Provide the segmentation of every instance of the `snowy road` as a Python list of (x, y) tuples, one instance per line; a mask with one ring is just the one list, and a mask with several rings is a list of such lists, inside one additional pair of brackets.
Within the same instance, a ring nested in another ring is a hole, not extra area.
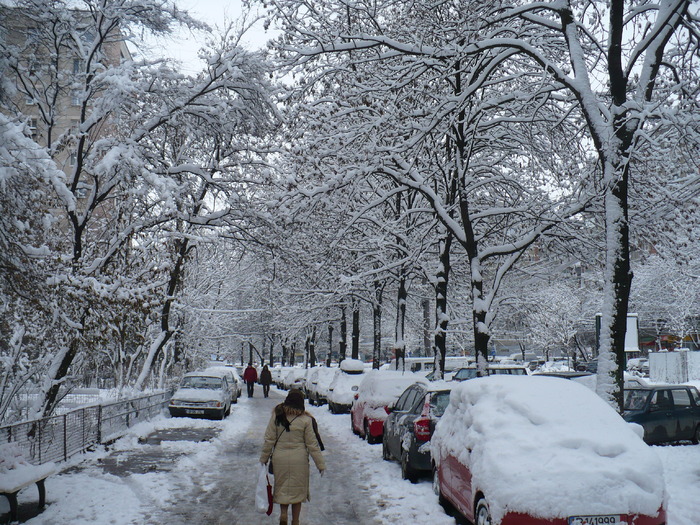
[[(273, 389), (269, 399), (262, 398), (260, 391), (254, 399), (242, 398), (225, 421), (192, 420), (187, 418), (164, 418), (134, 427), (130, 435), (120, 440), (107, 451), (96, 452), (75, 458), (73, 466), (46, 481), (48, 506), (43, 513), (25, 522), (30, 525), (249, 525), (278, 523), (278, 510), (270, 517), (254, 512), (253, 495), (262, 436), (273, 407), (287, 394)], [(455, 520), (446, 515), (433, 494), (430, 481), (426, 479), (414, 485), (401, 479), (399, 465), (381, 460), (381, 445), (370, 446), (351, 433), (349, 415), (331, 415), (326, 408), (307, 407), (317, 418), (326, 448), (327, 473), (322, 479), (312, 467), (311, 483), (312, 501), (303, 506), (301, 523), (305, 525), (364, 525), (410, 523), (429, 523), (433, 525), (455, 525)], [(668, 525), (698, 525), (700, 515), (700, 446), (656, 447), (664, 463), (669, 498)], [(26, 510), (36, 505), (36, 491), (29, 488), (19, 496)], [(4, 498), (0, 498), (0, 514), (6, 511)]]

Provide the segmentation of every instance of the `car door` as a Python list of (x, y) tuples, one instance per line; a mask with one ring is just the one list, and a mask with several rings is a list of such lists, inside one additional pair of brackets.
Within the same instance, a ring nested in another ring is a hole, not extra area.
[(394, 404), (384, 424), (384, 436), (383, 438), (390, 454), (395, 457), (394, 454), (397, 448), (397, 444), (398, 436), (396, 423), (402, 412), (406, 401), (410, 394), (411, 386), (405, 390)]
[(692, 439), (695, 428), (695, 416), (689, 390), (686, 388), (674, 388), (671, 390), (673, 402), (673, 412), (676, 423), (674, 431), (674, 440), (687, 440)]
[(405, 416), (407, 412), (412, 407), (411, 402), (415, 400), (415, 386), (411, 386), (401, 395), (395, 404), (394, 408), (385, 423), (385, 433), (387, 433), (387, 447), (391, 455), (398, 460), (401, 456), (401, 421)]
[(644, 417), (640, 422), (645, 429), (645, 439), (649, 444), (666, 442), (673, 440), (676, 433), (676, 420), (673, 413), (673, 401), (670, 389), (660, 389), (655, 391), (651, 398), (648, 410)]
[(398, 458), (402, 454), (405, 440), (407, 445), (413, 440), (414, 430), (414, 422), (421, 414), (425, 400), (426, 390), (418, 386), (414, 386), (412, 394), (407, 400), (407, 406), (405, 412), (398, 420), (399, 432), (399, 445)]

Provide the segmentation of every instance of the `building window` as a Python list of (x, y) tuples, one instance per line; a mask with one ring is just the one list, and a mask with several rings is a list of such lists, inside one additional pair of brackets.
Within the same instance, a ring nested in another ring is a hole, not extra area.
[(75, 167), (77, 163), (77, 153), (73, 151), (73, 152), (70, 153), (69, 160), (69, 164), (71, 167)]
[(76, 137), (79, 135), (80, 127), (80, 123), (79, 119), (71, 119), (70, 130), (69, 130), (72, 135)]
[(75, 90), (71, 90), (71, 105), (74, 106), (80, 106), (82, 101), (81, 98), (81, 91), (77, 89), (73, 89)]
[(84, 60), (78, 58), (74, 58), (73, 61), (73, 75), (79, 75), (83, 73), (85, 68), (84, 65)]
[(38, 137), (38, 119), (36, 118), (30, 118), (28, 124), (29, 132), (29, 136), (35, 141)]
[(40, 36), (40, 32), (39, 28), (35, 27), (28, 27), (25, 34), (26, 40), (26, 45), (33, 45), (38, 43)]

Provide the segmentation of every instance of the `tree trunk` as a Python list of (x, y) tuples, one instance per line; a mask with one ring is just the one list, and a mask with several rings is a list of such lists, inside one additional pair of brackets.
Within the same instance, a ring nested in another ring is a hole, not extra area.
[(453, 237), (450, 232), (445, 232), (439, 241), (439, 265), (436, 277), (437, 281), (435, 286), (436, 306), (435, 353), (435, 368), (437, 379), (443, 379), (444, 373), (446, 350), (446, 338), (449, 319), (447, 313), (447, 296), (451, 264), (450, 259), (451, 249), (451, 245)]
[(329, 322), (328, 327), (328, 353), (326, 361), (326, 366), (330, 366), (333, 350), (333, 333), (334, 329), (332, 323)]
[(423, 355), (427, 357), (431, 355), (431, 318), (430, 299), (426, 297), (422, 299), (421, 304), (423, 315)]
[(314, 326), (311, 333), (309, 337), (309, 355), (308, 353), (309, 358), (308, 362), (310, 367), (316, 366), (316, 354), (315, 350), (316, 334), (316, 326)]
[(397, 307), (395, 331), (395, 339), (394, 346), (397, 370), (405, 370), (405, 356), (406, 352), (405, 335), (405, 323), (407, 295), (406, 282), (406, 270), (403, 265), (400, 269), (397, 296)]
[(383, 289), (383, 284), (375, 279), (374, 284), (373, 319), (373, 352), (372, 369), (379, 369), (381, 362), (381, 334), (382, 311)]
[(347, 347), (347, 309), (344, 303), (341, 307), (340, 334), (339, 335), (339, 363), (343, 361), (346, 357)]
[(353, 298), (352, 303), (352, 332), (351, 336), (352, 340), (351, 359), (359, 359), (359, 349), (360, 327), (360, 306), (358, 301)]

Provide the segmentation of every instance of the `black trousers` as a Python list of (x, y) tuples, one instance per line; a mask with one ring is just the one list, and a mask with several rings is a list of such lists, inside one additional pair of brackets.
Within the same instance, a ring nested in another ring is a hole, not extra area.
[(263, 393), (265, 398), (267, 398), (269, 394), (270, 386), (269, 384), (264, 384), (263, 387)]
[(248, 398), (249, 397), (253, 397), (255, 383), (251, 381), (246, 383), (247, 387)]

